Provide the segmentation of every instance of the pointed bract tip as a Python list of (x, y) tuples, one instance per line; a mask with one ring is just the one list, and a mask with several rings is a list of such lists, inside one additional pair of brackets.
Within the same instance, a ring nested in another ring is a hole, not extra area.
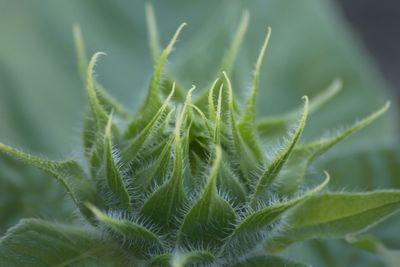
[(387, 101), (384, 106), (383, 108), (385, 111), (389, 109), (391, 105), (391, 102), (389, 101)]
[(197, 88), (195, 87), (197, 86), (193, 85), (192, 86), (188, 91), (186, 97), (185, 104), (185, 108), (186, 110), (187, 106), (191, 101), (192, 96), (192, 92)]
[(223, 75), (226, 82), (229, 83), (230, 83), (230, 81), (227, 73), (224, 69), (224, 71), (222, 71), (222, 75)]
[(177, 82), (173, 82), (172, 87), (172, 88), (169, 95), (167, 97), (166, 102), (169, 102), (174, 94), (175, 93), (176, 83)]
[(303, 118), (304, 122), (306, 120), (308, 116), (310, 106), (309, 108), (310, 103), (309, 105), (309, 100), (308, 96), (304, 95), (302, 98), (302, 99), (304, 103), (304, 107)]
[(373, 117), (377, 118), (381, 116), (385, 113), (387, 112), (391, 105), (391, 103), (392, 102), (388, 101), (382, 106), (383, 107), (379, 109), (370, 116), (375, 116)]
[(250, 13), (248, 9), (244, 9), (242, 13), (242, 18), (241, 20), (245, 22), (247, 24), (249, 20), (250, 17)]
[(266, 35), (265, 40), (264, 42), (268, 44), (270, 38), (272, 33), (272, 29), (271, 26), (267, 26), (267, 31)]
[(150, 0), (146, 0), (145, 3), (145, 11), (147, 19), (149, 19), (153, 20), (155, 16), (154, 12), (154, 8), (152, 2)]
[(332, 84), (337, 85), (335, 86), (340, 87), (340, 90), (343, 86), (343, 79), (341, 77), (337, 77), (333, 80)]

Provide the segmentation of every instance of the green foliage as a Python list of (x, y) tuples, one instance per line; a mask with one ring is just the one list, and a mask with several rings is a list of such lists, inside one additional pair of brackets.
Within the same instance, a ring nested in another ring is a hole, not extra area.
[(129, 259), (113, 240), (105, 238), (95, 229), (89, 226), (75, 226), (59, 224), (35, 219), (23, 219), (16, 228), (11, 228), (8, 232), (9, 237), (2, 239), (0, 249), (0, 265), (5, 266), (109, 266), (121, 266), (130, 261)]
[(375, 238), (371, 236), (358, 236), (356, 237), (349, 237), (347, 240), (348, 242), (361, 249), (372, 253), (376, 253), (382, 256), (384, 263), (389, 267), (393, 267), (397, 266), (400, 259), (400, 251), (398, 250), (388, 248), (381, 242)]
[(315, 238), (339, 238), (347, 235), (365, 231), (366, 229), (383, 220), (398, 210), (399, 208), (400, 193), (396, 191), (377, 191), (369, 193), (325, 193), (310, 199), (301, 205), (294, 209), (292, 213), (288, 216), (288, 221), (291, 226), (288, 230), (278, 235), (268, 242), (267, 249), (272, 251), (283, 248), (293, 241), (305, 240)]
[[(317, 186), (305, 179), (306, 170), (311, 162), (334, 145), (378, 119), (388, 109), (388, 105), (337, 134), (306, 144), (300, 142), (309, 112), (318, 108), (338, 92), (340, 86), (337, 81), (325, 93), (309, 102), (308, 97), (303, 97), (305, 107), (271, 121), (256, 120), (255, 107), (262, 62), (271, 34), (269, 29), (258, 58), (249, 98), (243, 110), (234, 95), (230, 72), (248, 23), (248, 14), (244, 13), (240, 26), (214, 83), (192, 102), (193, 87), (183, 99), (182, 90), (165, 71), (165, 64), (185, 23), (180, 26), (165, 49), (161, 52), (153, 10), (148, 4), (147, 9), (151, 50), (154, 60), (154, 70), (145, 100), (134, 116), (128, 115), (123, 107), (110, 98), (104, 89), (93, 78), (94, 67), (101, 53), (97, 53), (88, 61), (79, 28), (74, 31), (81, 73), (85, 73), (85, 82), (89, 108), (83, 131), (83, 147), (87, 161), (81, 164), (74, 160), (58, 161), (45, 160), (19, 151), (0, 143), (0, 151), (49, 173), (61, 183), (80, 211), (80, 224), (63, 225), (39, 220), (25, 220), (9, 230), (0, 241), (0, 263), (7, 266), (89, 266), (93, 265), (116, 266), (130, 265), (149, 266), (305, 266), (274, 255), (276, 251), (298, 241), (321, 238), (343, 238), (366, 230), (400, 210), (400, 191), (382, 191), (358, 193), (320, 193), (329, 181), (329, 175)], [(283, 141), (275, 152), (267, 143), (270, 128), (273, 135), (284, 128), (288, 131), (279, 135)]]

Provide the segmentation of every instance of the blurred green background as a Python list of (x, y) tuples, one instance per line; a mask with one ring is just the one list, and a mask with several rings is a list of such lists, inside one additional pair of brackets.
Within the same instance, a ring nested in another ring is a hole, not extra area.
[[(313, 96), (327, 87), (334, 78), (341, 77), (344, 83), (344, 90), (333, 100), (310, 118), (304, 138), (309, 141), (366, 115), (384, 104), (387, 99), (392, 101), (391, 111), (371, 126), (339, 145), (317, 164), (314, 172), (326, 168), (333, 176), (331, 188), (351, 191), (384, 188), (400, 187), (400, 156), (398, 150), (398, 112), (393, 93), (378, 73), (359, 40), (355, 38), (334, 2), (327, 0), (263, 0), (243, 1), (235, 0), (169, 1), (153, 0), (162, 41), (164, 45), (181, 22), (186, 21), (189, 25), (181, 36), (168, 66), (175, 79), (188, 88), (193, 83), (200, 87), (207, 85), (212, 78), (239, 22), (242, 11), (248, 9), (251, 15), (250, 25), (233, 73), (235, 93), (242, 96), (246, 94), (254, 64), (268, 25), (272, 27), (273, 33), (262, 74), (258, 104), (260, 117), (274, 115), (300, 105), (302, 94)], [(80, 155), (80, 131), (86, 105), (84, 92), (78, 72), (72, 37), (72, 25), (80, 23), (89, 52), (103, 51), (109, 54), (97, 66), (97, 78), (113, 96), (133, 111), (143, 97), (152, 69), (152, 62), (147, 44), (147, 36), (144, 11), (144, 1), (68, 0), (0, 0), (0, 141), (44, 157), (60, 159), (72, 155)], [(43, 217), (55, 220), (73, 220), (71, 206), (58, 185), (42, 173), (1, 155), (0, 162), (0, 234), (23, 217)], [(319, 241), (294, 246), (288, 256), (299, 254), (304, 260), (319, 266), (366, 266), (378, 266), (383, 263), (375, 256), (353, 249), (342, 241), (323, 242)], [(396, 217), (374, 230), (388, 245), (400, 248), (400, 233), (393, 234)], [(340, 261), (335, 256), (338, 252), (341, 256)], [(362, 265), (366, 262), (378, 265)]]

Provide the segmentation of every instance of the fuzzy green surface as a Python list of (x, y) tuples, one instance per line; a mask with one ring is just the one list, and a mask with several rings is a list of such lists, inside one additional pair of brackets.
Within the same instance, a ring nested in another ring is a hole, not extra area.
[[(165, 70), (165, 65), (177, 39), (186, 24), (180, 26), (165, 49), (160, 48), (152, 6), (147, 6), (154, 71), (149, 84), (147, 96), (133, 116), (107, 94), (107, 92), (94, 78), (94, 67), (103, 53), (97, 53), (88, 61), (79, 28), (74, 29), (80, 69), (84, 78), (89, 107), (83, 130), (83, 153), (86, 161), (69, 160), (59, 161), (42, 159), (22, 152), (0, 143), (0, 151), (44, 171), (53, 176), (62, 184), (79, 211), (79, 220), (68, 225), (37, 220), (25, 220), (8, 231), (0, 242), (0, 263), (9, 266), (94, 266), (102, 264), (108, 266), (134, 265), (145, 266), (304, 266), (275, 254), (292, 243), (315, 238), (341, 238), (365, 231), (400, 209), (400, 192), (393, 190), (359, 193), (329, 193), (322, 191), (330, 179), (328, 173), (321, 173), (321, 180), (306, 181), (306, 171), (313, 161), (336, 144), (372, 123), (387, 111), (389, 104), (341, 131), (309, 143), (300, 142), (309, 114), (318, 110), (341, 90), (341, 81), (336, 81), (323, 93), (311, 99), (304, 95), (301, 107), (279, 117), (256, 120), (256, 102), (263, 59), (271, 34), (269, 27), (256, 64), (249, 98), (244, 104), (236, 99), (230, 78), (233, 64), (248, 23), (248, 14), (244, 12), (239, 26), (215, 79), (194, 97), (196, 89), (183, 90)], [(271, 142), (278, 137), (281, 141), (271, 148)]]

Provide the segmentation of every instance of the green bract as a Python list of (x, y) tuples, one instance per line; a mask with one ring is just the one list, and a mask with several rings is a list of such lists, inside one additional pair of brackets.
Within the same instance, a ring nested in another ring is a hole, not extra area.
[[(185, 23), (181, 25), (165, 49), (160, 48), (153, 11), (148, 4), (147, 9), (151, 51), (155, 62), (147, 96), (134, 117), (110, 97), (93, 78), (94, 66), (102, 53), (96, 53), (88, 63), (79, 28), (74, 28), (80, 70), (85, 81), (89, 105), (89, 113), (84, 123), (83, 142), (86, 164), (73, 160), (57, 161), (40, 159), (0, 144), (1, 151), (47, 172), (60, 181), (78, 208), (80, 217), (73, 226), (33, 219), (23, 220), (0, 240), (0, 266), (273, 266), (303, 266), (274, 254), (295, 242), (316, 238), (340, 238), (362, 232), (400, 209), (400, 191), (388, 191), (353, 193), (321, 192), (329, 181), (328, 173), (321, 173), (320, 181), (305, 181), (307, 167), (319, 156), (337, 143), (374, 121), (388, 109), (388, 103), (381, 109), (334, 135), (306, 144), (299, 142), (309, 114), (317, 109), (340, 90), (340, 81), (336, 81), (322, 94), (310, 100), (303, 96), (303, 107), (273, 119), (256, 120), (255, 108), (261, 67), (271, 32), (270, 28), (256, 63), (249, 98), (244, 105), (235, 99), (229, 76), (234, 60), (247, 27), (248, 14), (244, 13), (242, 21), (214, 82), (196, 98), (192, 99), (194, 87), (186, 93), (164, 71), (165, 64)], [(279, 133), (282, 140), (272, 151), (270, 144)], [(287, 134), (281, 132), (289, 127)]]

